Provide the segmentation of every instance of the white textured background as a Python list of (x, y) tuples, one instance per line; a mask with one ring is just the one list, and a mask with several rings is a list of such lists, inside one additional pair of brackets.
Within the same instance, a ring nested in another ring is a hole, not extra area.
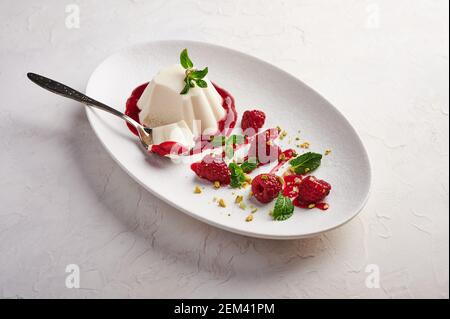
[[(448, 59), (449, 21), (447, 0), (393, 0), (210, 1), (73, 1), (80, 7), (80, 29), (70, 29), (65, 26), (67, 1), (32, 1), (0, 0), (0, 297), (96, 297), (238, 297), (441, 298), (449, 298), (449, 96)], [(222, 44), (263, 58), (293, 73), (325, 96), (345, 114), (360, 133), (372, 160), (374, 178), (371, 198), (359, 217), (340, 229), (306, 240), (279, 242), (251, 239), (221, 231), (187, 217), (149, 194), (122, 171), (103, 149), (89, 126), (83, 109), (69, 101), (56, 98), (29, 83), (25, 76), (27, 71), (42, 73), (82, 89), (96, 65), (114, 51), (135, 43), (159, 39), (190, 39)], [(81, 267), (81, 289), (66, 289), (65, 284), (65, 266), (74, 263)], [(367, 264), (377, 264), (381, 272), (381, 289), (368, 289), (365, 284)]]

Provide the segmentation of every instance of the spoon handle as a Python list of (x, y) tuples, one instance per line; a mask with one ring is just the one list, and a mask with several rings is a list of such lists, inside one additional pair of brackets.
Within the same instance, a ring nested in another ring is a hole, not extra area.
[(71, 88), (61, 83), (37, 74), (33, 73), (27, 73), (27, 77), (33, 82), (39, 86), (61, 96), (77, 101), (89, 106), (95, 107), (101, 110), (106, 111), (114, 115), (119, 117), (127, 122), (136, 128), (141, 127), (141, 125), (130, 117), (119, 111), (106, 105), (91, 98), (82, 93)]

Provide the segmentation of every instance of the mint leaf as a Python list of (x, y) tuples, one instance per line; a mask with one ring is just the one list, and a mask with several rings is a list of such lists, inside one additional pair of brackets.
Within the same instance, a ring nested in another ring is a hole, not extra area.
[(196, 84), (201, 88), (207, 88), (207, 86), (208, 86), (206, 81), (199, 79), (200, 80), (196, 80)]
[(190, 58), (189, 58), (187, 49), (185, 49), (181, 52), (180, 57), (180, 62), (182, 66), (186, 69), (189, 69), (193, 67), (193, 63)]
[(250, 173), (258, 167), (258, 165), (257, 161), (253, 161), (249, 160), (241, 164), (241, 167), (245, 174), (246, 173)]
[(199, 80), (204, 78), (208, 73), (208, 67), (204, 68), (206, 69), (200, 70), (196, 70), (191, 72), (190, 75), (193, 79)]
[(233, 188), (238, 188), (242, 186), (242, 185), (245, 181), (245, 175), (242, 169), (238, 164), (234, 163), (230, 163), (229, 165), (229, 169), (231, 174), (230, 178), (231, 178), (230, 186)]
[(321, 164), (322, 154), (321, 154), (310, 152), (303, 154), (295, 158), (290, 161), (290, 164), (296, 174), (305, 174), (313, 171), (318, 168)]
[(182, 95), (183, 95), (187, 94), (190, 88), (189, 82), (188, 84), (187, 82), (183, 89), (180, 93)]
[(274, 220), (279, 221), (284, 221), (292, 217), (294, 210), (294, 206), (290, 198), (284, 196), (280, 193), (276, 201), (274, 209), (272, 213), (272, 216)]

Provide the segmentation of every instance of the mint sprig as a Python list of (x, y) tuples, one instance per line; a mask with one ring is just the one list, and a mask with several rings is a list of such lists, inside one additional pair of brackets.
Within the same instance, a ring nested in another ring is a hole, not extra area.
[(294, 210), (294, 206), (290, 198), (284, 196), (280, 193), (277, 198), (273, 212), (272, 211), (272, 216), (274, 220), (279, 221), (284, 221), (292, 217), (293, 215)]
[(194, 88), (196, 83), (199, 88), (206, 88), (208, 85), (204, 78), (208, 73), (208, 66), (202, 70), (198, 70), (194, 68), (194, 65), (188, 54), (187, 48), (180, 53), (180, 63), (185, 70), (186, 68), (186, 76), (184, 80), (185, 85), (183, 89), (180, 93), (182, 95), (187, 94), (191, 88)]
[(238, 164), (234, 163), (230, 163), (229, 165), (230, 175), (231, 183), (230, 181), (230, 186), (233, 188), (240, 188), (245, 181), (245, 176), (244, 172), (240, 166)]
[(322, 154), (321, 154), (310, 152), (303, 154), (295, 158), (290, 161), (290, 164), (292, 168), (296, 174), (304, 174), (309, 173), (317, 169), (321, 164)]
[(245, 174), (246, 173), (250, 173), (255, 170), (258, 166), (258, 162), (257, 159), (248, 159), (248, 160), (241, 164), (241, 167)]

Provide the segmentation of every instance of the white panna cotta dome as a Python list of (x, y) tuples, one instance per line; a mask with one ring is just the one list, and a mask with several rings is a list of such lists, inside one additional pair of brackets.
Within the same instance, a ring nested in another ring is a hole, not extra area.
[(164, 69), (159, 72), (147, 86), (137, 104), (140, 110), (139, 117), (141, 123), (146, 126), (153, 129), (153, 141), (155, 145), (167, 141), (172, 141), (181, 143), (187, 145), (192, 145), (194, 138), (204, 134), (213, 134), (217, 132), (218, 128), (218, 122), (225, 117), (226, 112), (222, 105), (222, 98), (209, 80), (204, 78), (207, 83), (207, 88), (201, 88), (196, 86), (190, 89), (188, 93), (183, 95), (180, 94), (184, 87), (185, 70), (181, 65), (177, 64)]

